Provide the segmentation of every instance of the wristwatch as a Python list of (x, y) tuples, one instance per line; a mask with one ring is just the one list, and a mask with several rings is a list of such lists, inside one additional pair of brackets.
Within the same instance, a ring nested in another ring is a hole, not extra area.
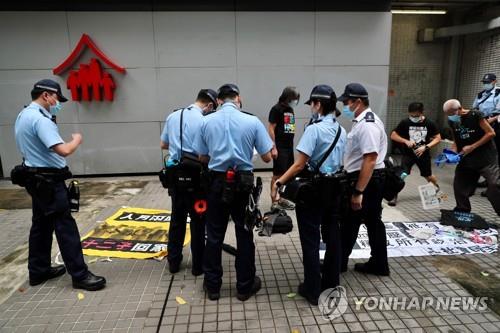
[(431, 148), (427, 145), (425, 145), (425, 150), (429, 150)]
[(353, 191), (353, 195), (362, 195), (364, 191), (361, 191), (356, 188), (354, 188)]

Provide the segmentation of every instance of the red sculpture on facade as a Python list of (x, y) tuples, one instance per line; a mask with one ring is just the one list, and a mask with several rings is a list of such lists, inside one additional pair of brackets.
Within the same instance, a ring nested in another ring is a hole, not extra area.
[[(99, 61), (97, 58), (92, 58), (89, 64), (80, 64), (78, 70), (71, 70), (67, 80), (67, 87), (71, 92), (71, 97), (73, 101), (89, 101), (93, 100), (102, 101), (103, 99), (107, 101), (113, 101), (114, 97), (114, 91), (116, 87), (112, 75), (103, 70)], [(86, 47), (90, 48), (103, 62), (123, 75), (127, 71), (109, 59), (93, 42), (88, 35), (83, 34), (75, 49), (71, 53), (60, 65), (53, 69), (54, 75), (59, 75), (65, 71), (76, 62)]]

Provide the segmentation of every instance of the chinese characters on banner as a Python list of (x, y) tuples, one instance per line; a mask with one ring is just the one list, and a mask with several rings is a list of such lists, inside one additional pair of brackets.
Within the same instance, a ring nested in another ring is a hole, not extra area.
[[(121, 208), (103, 223), (99, 225), (82, 239), (82, 246), (84, 255), (140, 259), (145, 259), (157, 257), (162, 257), (166, 255), (168, 239), (168, 233), (170, 221), (170, 212), (165, 210), (158, 210), (138, 208)], [(184, 245), (188, 244), (190, 240), (189, 225), (188, 223)]]
[[(419, 222), (415, 223), (405, 222), (396, 222), (392, 223), (385, 223), (387, 238), (388, 257), (418, 256), (445, 255), (457, 255), (483, 253), (496, 253), (498, 244), (478, 244), (466, 238), (453, 236), (445, 231), (445, 227), (438, 222)], [(370, 248), (368, 238), (367, 230), (365, 225), (361, 225), (355, 245), (350, 258), (370, 258)], [(422, 239), (416, 238), (411, 235), (411, 231), (419, 229), (426, 230), (431, 229), (435, 231), (434, 235), (428, 239)], [(498, 231), (494, 229), (488, 229), (486, 230), (475, 230), (481, 236), (493, 236), (498, 237)], [(320, 250), (320, 258), (324, 259), (325, 248), (323, 243)]]

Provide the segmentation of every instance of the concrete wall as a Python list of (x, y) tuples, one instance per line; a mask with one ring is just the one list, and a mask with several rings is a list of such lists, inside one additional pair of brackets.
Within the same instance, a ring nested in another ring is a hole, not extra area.
[(441, 115), (441, 93), (443, 85), (443, 64), (447, 42), (417, 43), (417, 32), (423, 28), (435, 28), (445, 26), (447, 18), (441, 15), (393, 15), (390, 62), (389, 81), (388, 113), (387, 117), (386, 128), (390, 131), (395, 128), (401, 119), (407, 117), (408, 104), (415, 101), (423, 103), (428, 117), (436, 122)]
[[(339, 95), (346, 83), (358, 81), (367, 86), (374, 110), (385, 118), (388, 80), (391, 25), (391, 14), (379, 12), (140, 12), (0, 12), (0, 19), (0, 85), (0, 156), (5, 174), (22, 159), (16, 150), (12, 125), (20, 109), (30, 101), (29, 94), (34, 82), (39, 79), (53, 77), (51, 70), (67, 57), (83, 33), (87, 33), (106, 54), (128, 70), (124, 76), (108, 68), (117, 83), (114, 102), (67, 102), (58, 120), (63, 138), (70, 138), (71, 132), (82, 131), (84, 144), (68, 161), (75, 174), (95, 174), (157, 171), (161, 165), (162, 155), (159, 145), (159, 138), (164, 119), (171, 110), (191, 103), (199, 89), (209, 87), (216, 89), (223, 83), (234, 82), (240, 86), (245, 110), (256, 114), (266, 123), (268, 112), (285, 85), (295, 85), (300, 89), (304, 102), (313, 85), (320, 83), (331, 84)], [(297, 139), (301, 137), (303, 127), (310, 114), (306, 107), (300, 106), (297, 111)], [(79, 61), (87, 63), (92, 55), (88, 50)], [(55, 78), (65, 86), (66, 74)], [(256, 167), (266, 167), (261, 162)]]

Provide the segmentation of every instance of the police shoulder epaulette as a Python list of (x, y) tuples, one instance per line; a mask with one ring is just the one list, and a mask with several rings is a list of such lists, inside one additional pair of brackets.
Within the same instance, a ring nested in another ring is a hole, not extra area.
[(178, 109), (174, 109), (172, 112), (172, 113), (185, 109), (183, 108), (176, 108)]
[(368, 112), (366, 113), (364, 118), (366, 122), (375, 122), (375, 117), (373, 112)]
[(317, 119), (313, 121), (312, 124), (314, 124), (319, 123), (323, 121), (323, 119)]
[(241, 112), (252, 116), (256, 116), (255, 115), (246, 111), (240, 110)]

